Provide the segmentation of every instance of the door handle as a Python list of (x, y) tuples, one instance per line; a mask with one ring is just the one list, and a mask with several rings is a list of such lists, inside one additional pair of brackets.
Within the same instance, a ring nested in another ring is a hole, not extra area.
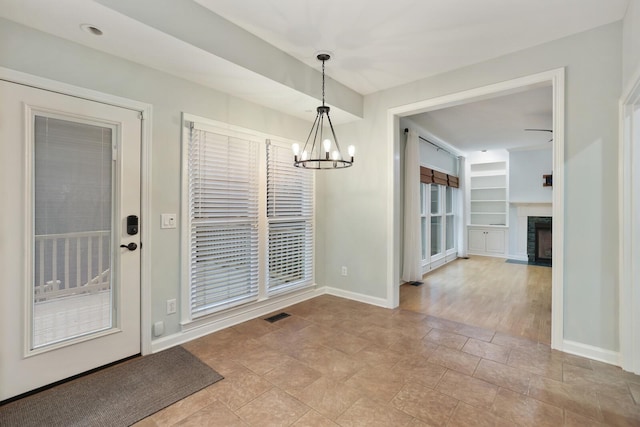
[(120, 247), (122, 248), (126, 248), (131, 251), (133, 251), (137, 249), (137, 244), (133, 242), (132, 242), (127, 245), (121, 244)]

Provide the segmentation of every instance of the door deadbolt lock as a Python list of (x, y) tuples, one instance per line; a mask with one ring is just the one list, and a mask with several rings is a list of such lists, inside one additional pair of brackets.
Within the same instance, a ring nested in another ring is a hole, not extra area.
[(135, 215), (128, 215), (126, 221), (126, 230), (128, 235), (135, 235), (138, 233), (138, 229), (139, 221), (137, 216)]
[(119, 246), (122, 248), (126, 248), (131, 251), (133, 251), (137, 249), (137, 244), (133, 242), (130, 243), (126, 245), (122, 244)]

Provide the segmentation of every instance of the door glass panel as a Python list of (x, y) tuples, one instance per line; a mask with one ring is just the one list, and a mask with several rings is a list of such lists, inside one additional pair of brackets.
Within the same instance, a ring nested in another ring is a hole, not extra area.
[(31, 348), (38, 348), (110, 328), (112, 327), (112, 246), (111, 242), (113, 189), (112, 128), (36, 115), (35, 119), (34, 166), (34, 188), (33, 295)]

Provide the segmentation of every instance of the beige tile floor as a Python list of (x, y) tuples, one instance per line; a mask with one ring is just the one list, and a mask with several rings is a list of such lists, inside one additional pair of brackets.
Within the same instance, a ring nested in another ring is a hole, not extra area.
[(451, 426), (578, 426), (605, 425), (640, 426), (640, 378), (612, 366), (552, 350), (545, 343), (403, 309), (390, 310), (326, 295), (284, 309), (292, 316), (272, 324), (256, 319), (188, 343), (184, 347), (225, 376), (223, 380), (141, 421), (137, 426)]

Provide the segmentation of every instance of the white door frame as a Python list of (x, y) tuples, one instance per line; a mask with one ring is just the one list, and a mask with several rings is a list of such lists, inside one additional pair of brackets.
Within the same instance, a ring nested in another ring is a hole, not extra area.
[(552, 303), (551, 348), (563, 350), (563, 328), (564, 230), (564, 145), (565, 123), (565, 68), (556, 69), (452, 94), (425, 100), (389, 109), (387, 114), (388, 166), (390, 171), (388, 184), (389, 190), (387, 202), (387, 234), (388, 238), (387, 251), (388, 266), (387, 271), (387, 307), (397, 307), (399, 303), (399, 205), (399, 118), (411, 115), (495, 97), (551, 84), (553, 89), (553, 127), (554, 131), (553, 152), (553, 240)]
[(151, 247), (150, 243), (151, 207), (151, 190), (150, 186), (151, 166), (151, 142), (152, 120), (152, 106), (149, 104), (88, 89), (14, 70), (0, 67), (0, 80), (21, 84), (32, 87), (46, 90), (128, 109), (138, 111), (142, 114), (141, 169), (141, 216), (140, 239), (144, 244), (144, 249), (140, 252), (141, 262), (141, 275), (140, 279), (141, 289), (141, 317), (140, 321), (141, 331), (141, 351), (143, 355), (151, 353), (151, 299), (150, 272)]
[(619, 102), (619, 136), (619, 277), (619, 302), (620, 364), (624, 370), (640, 374), (640, 267), (637, 262), (640, 254), (640, 199), (637, 192), (640, 188), (640, 121), (633, 117), (633, 108), (640, 108), (640, 67), (634, 75), (628, 87), (624, 90)]

